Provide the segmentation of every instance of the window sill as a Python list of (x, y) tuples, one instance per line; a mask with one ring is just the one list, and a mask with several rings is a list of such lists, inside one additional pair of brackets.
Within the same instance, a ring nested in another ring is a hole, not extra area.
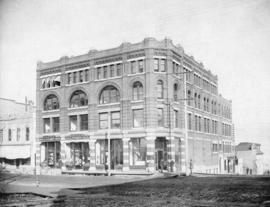
[(60, 112), (60, 109), (55, 109), (57, 110), (43, 110), (42, 113), (51, 113)]
[(60, 88), (62, 86), (55, 86), (57, 87), (44, 88), (40, 88), (41, 91), (47, 91), (48, 90)]
[(72, 86), (84, 84), (91, 82), (89, 81), (83, 81), (85, 82), (81, 82), (69, 84), (64, 85), (66, 86), (69, 87), (67, 86)]
[(95, 79), (94, 82), (104, 81), (107, 80), (111, 80), (115, 79), (120, 78), (123, 76), (121, 75), (122, 76), (117, 76), (105, 78)]
[(135, 73), (129, 74), (126, 76), (130, 77), (138, 75), (142, 75), (146, 73), (144, 72), (139, 72)]
[(68, 108), (68, 110), (76, 110), (79, 109), (77, 110), (82, 109), (88, 109), (88, 104), (87, 106), (83, 106), (79, 107)]

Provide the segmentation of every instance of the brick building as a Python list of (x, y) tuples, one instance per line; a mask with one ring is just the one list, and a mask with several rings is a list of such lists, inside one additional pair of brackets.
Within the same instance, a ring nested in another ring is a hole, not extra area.
[(45, 169), (59, 173), (63, 170), (104, 171), (109, 168), (113, 171), (138, 171), (153, 172), (161, 168), (183, 172), (188, 172), (191, 167), (193, 172), (216, 173), (230, 172), (230, 157), (232, 157), (234, 139), (232, 135), (231, 102), (218, 94), (218, 79), (208, 70), (204, 69), (203, 65), (186, 54), (181, 46), (176, 46), (168, 39), (158, 41), (153, 38), (146, 38), (142, 42), (134, 44), (124, 43), (116, 48), (101, 51), (91, 50), (86, 54), (73, 57), (63, 57), (56, 61), (44, 63), (38, 62), (37, 73), (37, 160), (40, 164), (41, 170)]

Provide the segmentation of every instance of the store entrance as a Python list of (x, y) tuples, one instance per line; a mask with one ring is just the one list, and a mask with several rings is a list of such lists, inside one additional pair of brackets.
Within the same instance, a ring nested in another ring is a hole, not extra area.
[(167, 142), (165, 137), (158, 137), (155, 142), (155, 160), (156, 170), (166, 170), (167, 168), (167, 164), (166, 166), (167, 160)]
[(113, 139), (110, 141), (111, 147), (111, 154), (110, 152), (111, 160), (111, 169), (113, 170), (122, 169), (123, 165), (123, 143), (121, 139)]

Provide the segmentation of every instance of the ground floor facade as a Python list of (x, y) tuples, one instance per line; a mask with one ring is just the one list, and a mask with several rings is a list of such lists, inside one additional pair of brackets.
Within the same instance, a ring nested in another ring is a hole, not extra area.
[(175, 132), (170, 136), (165, 133), (138, 133), (131, 136), (127, 133), (106, 133), (93, 136), (86, 134), (51, 135), (47, 135), (39, 138), (37, 142), (36, 160), (38, 169), (41, 174), (49, 174), (60, 173), (64, 171), (77, 172), (75, 171), (104, 172), (108, 171), (123, 172), (144, 172), (153, 173), (159, 171), (167, 171), (181, 173), (208, 173), (212, 174), (225, 173), (233, 173), (232, 163), (227, 153), (213, 151), (213, 140), (202, 141), (204, 142), (195, 139), (189, 138), (187, 144), (185, 138), (179, 133), (177, 137)]

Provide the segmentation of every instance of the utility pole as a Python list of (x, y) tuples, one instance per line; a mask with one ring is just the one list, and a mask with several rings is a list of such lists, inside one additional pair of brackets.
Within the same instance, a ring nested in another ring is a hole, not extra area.
[(110, 141), (110, 133), (111, 125), (110, 112), (108, 112), (108, 126), (107, 130), (108, 128), (107, 132), (108, 146), (108, 176), (112, 175), (111, 174), (111, 156)]

